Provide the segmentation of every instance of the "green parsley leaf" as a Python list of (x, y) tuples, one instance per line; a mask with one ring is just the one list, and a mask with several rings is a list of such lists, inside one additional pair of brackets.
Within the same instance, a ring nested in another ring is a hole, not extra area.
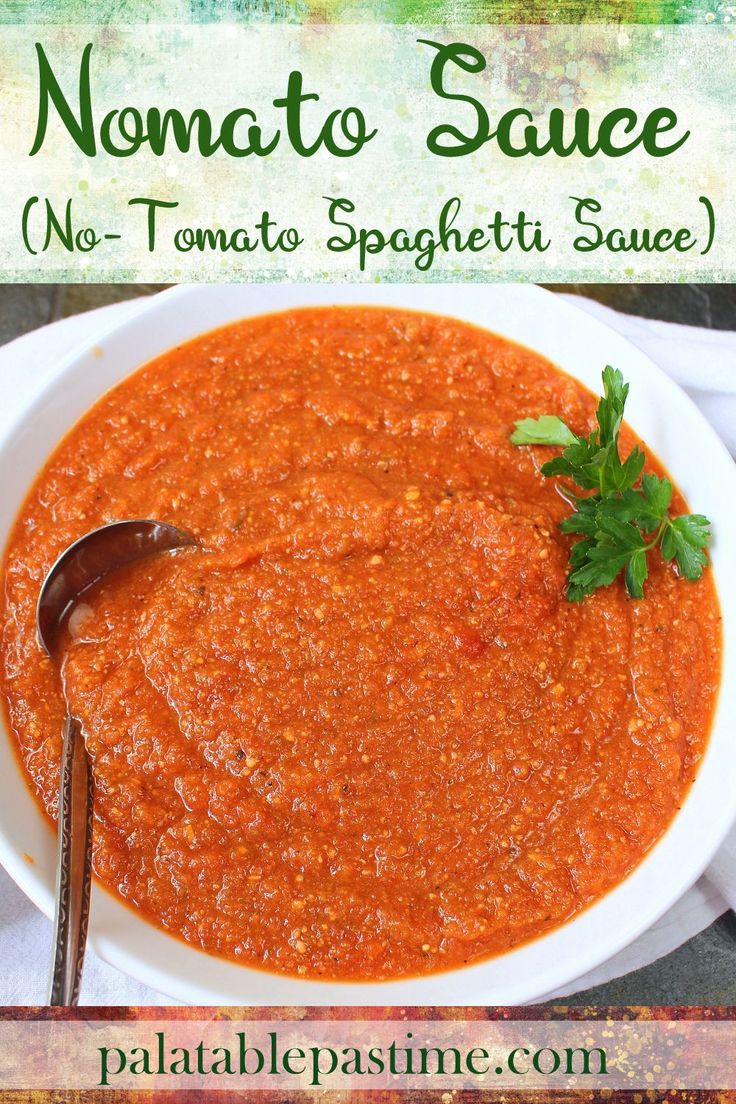
[(671, 482), (665, 477), (659, 477), (652, 473), (647, 473), (642, 477), (641, 486), (641, 493), (645, 501), (645, 509), (637, 514), (636, 521), (647, 531), (654, 531), (666, 516), (670, 506), (673, 490)]
[(619, 453), (619, 439), (629, 387), (620, 372), (607, 365), (603, 373), (603, 393), (596, 411), (597, 430), (585, 435), (576, 435), (559, 417), (548, 415), (520, 420), (510, 440), (515, 444), (555, 445), (563, 448), (562, 454), (542, 464), (541, 471), (544, 476), (568, 478), (580, 492), (566, 490), (574, 504), (573, 512), (560, 523), (562, 532), (579, 536), (570, 550), (567, 596), (570, 601), (581, 601), (602, 586), (610, 585), (622, 572), (629, 596), (642, 599), (649, 572), (648, 553), (658, 547), (666, 560), (674, 560), (681, 574), (691, 581), (699, 578), (709, 561), (705, 550), (710, 540), (710, 521), (701, 515), (668, 516), (674, 488), (668, 479), (652, 473), (643, 473), (646, 455), (637, 444), (624, 460)]
[(568, 597), (578, 601), (592, 593), (598, 587), (610, 585), (622, 570), (626, 568), (631, 557), (628, 551), (620, 551), (612, 544), (599, 544), (593, 541), (587, 552), (583, 563), (571, 571), (568, 578)]
[(595, 547), (596, 541), (592, 538), (576, 541), (571, 550), (570, 557), (570, 564), (571, 568), (581, 566), (586, 562), (589, 551)]
[(617, 442), (613, 441), (608, 447), (607, 463), (604, 469), (602, 491), (606, 493), (613, 491), (623, 492), (634, 487), (642, 472), (645, 461), (645, 455), (637, 444), (626, 460), (622, 462), (618, 454)]
[(710, 521), (702, 515), (683, 515), (667, 521), (663, 532), (661, 548), (663, 556), (668, 560), (674, 559), (685, 578), (689, 580), (699, 579), (709, 560), (705, 551), (710, 539)]
[(646, 547), (646, 542), (640, 530), (630, 522), (623, 521), (616, 517), (603, 515), (598, 517), (598, 530), (596, 536), (600, 545), (609, 545), (623, 552), (632, 552)]
[(639, 599), (644, 596), (643, 584), (648, 576), (648, 567), (645, 548), (632, 553), (626, 568), (625, 581), (628, 593), (632, 598)]
[(591, 438), (579, 438), (572, 444), (565, 448), (561, 456), (543, 464), (541, 470), (545, 476), (562, 475), (569, 476), (580, 487), (587, 489), (598, 489), (600, 485), (600, 477), (599, 473), (602, 453), (591, 434)]
[[(598, 496), (589, 496), (577, 500), (577, 509), (571, 514), (564, 518), (560, 524), (560, 529), (565, 533), (571, 534), (575, 533), (590, 537), (595, 537), (598, 527), (598, 513), (605, 505)], [(577, 543), (574, 548), (578, 547)]]
[[(630, 523), (609, 515), (597, 516), (597, 527), (593, 538), (575, 545), (570, 562), (569, 584), (578, 601), (600, 586), (610, 585), (622, 570), (626, 572), (627, 586), (630, 579), (629, 593), (636, 597), (641, 597), (643, 581), (647, 574), (646, 559), (646, 543), (640, 530)], [(586, 546), (584, 556), (579, 548), (581, 544)]]
[(623, 417), (625, 403), (629, 392), (629, 385), (625, 383), (621, 372), (614, 369), (610, 366), (606, 366), (602, 375), (604, 394), (600, 400), (596, 414), (596, 419), (599, 426), (601, 445), (607, 445), (617, 441), (618, 436)]
[(516, 428), (510, 439), (512, 443), (518, 445), (529, 445), (534, 444), (568, 446), (577, 440), (575, 436), (561, 419), (555, 416), (544, 415), (536, 419), (527, 418), (515, 422)]

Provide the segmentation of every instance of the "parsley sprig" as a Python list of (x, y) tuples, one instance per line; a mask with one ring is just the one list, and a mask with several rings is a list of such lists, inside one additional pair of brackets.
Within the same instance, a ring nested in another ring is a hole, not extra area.
[(624, 460), (619, 453), (619, 435), (629, 388), (620, 371), (607, 366), (603, 372), (603, 394), (596, 412), (597, 428), (586, 436), (578, 436), (558, 417), (551, 415), (519, 420), (511, 437), (512, 444), (562, 446), (562, 454), (542, 465), (543, 475), (564, 477), (585, 493), (564, 489), (574, 511), (560, 523), (562, 531), (580, 537), (571, 548), (567, 592), (570, 601), (580, 601), (600, 587), (610, 585), (623, 571), (629, 596), (642, 599), (648, 571), (648, 553), (657, 547), (668, 562), (674, 560), (681, 574), (689, 580), (698, 580), (709, 560), (705, 550), (710, 540), (710, 521), (702, 515), (692, 514), (671, 517), (669, 512), (673, 491), (671, 481), (651, 473), (642, 475), (646, 455), (637, 444)]

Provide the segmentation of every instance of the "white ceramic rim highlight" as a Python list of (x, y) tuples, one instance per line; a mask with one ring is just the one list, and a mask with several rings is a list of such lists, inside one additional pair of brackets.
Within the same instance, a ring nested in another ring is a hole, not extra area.
[[(184, 285), (154, 296), (136, 315), (68, 355), (48, 372), (0, 441), (0, 464), (5, 492), (0, 503), (0, 536), (3, 544), (28, 489), (51, 448), (98, 397), (148, 359), (200, 333), (246, 316), (307, 305), (370, 304), (403, 307), (449, 315), (483, 326), (536, 350), (597, 392), (602, 368), (608, 362), (620, 367), (632, 384), (627, 420), (659, 456), (691, 502), (714, 521), (713, 560), (724, 622), (722, 686), (711, 738), (697, 778), (677, 818), (635, 871), (608, 895), (562, 927), (507, 954), (465, 968), (427, 977), (375, 983), (350, 983), (304, 980), (256, 970), (205, 954), (154, 927), (99, 886), (94, 886), (90, 941), (98, 955), (127, 974), (176, 999), (197, 1004), (310, 1005), (523, 1004), (570, 983), (615, 954), (655, 922), (699, 878), (736, 818), (736, 581), (732, 566), (736, 561), (736, 466), (710, 425), (690, 400), (654, 363), (606, 325), (550, 293), (530, 285), (292, 285)], [(23, 891), (48, 917), (53, 913), (54, 836), (28, 790), (4, 725), (0, 738), (0, 860)]]

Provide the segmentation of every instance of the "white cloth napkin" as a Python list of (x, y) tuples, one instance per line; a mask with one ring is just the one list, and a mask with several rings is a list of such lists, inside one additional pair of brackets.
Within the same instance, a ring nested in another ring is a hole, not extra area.
[[(598, 316), (641, 348), (679, 383), (699, 405), (729, 447), (736, 455), (736, 332), (711, 331), (626, 316), (581, 297), (564, 296), (581, 308)], [(552, 996), (561, 997), (610, 980), (655, 961), (704, 929), (730, 907), (736, 908), (736, 832), (735, 828), (705, 875), (652, 928), (604, 964)], [(0, 348), (0, 428), (5, 418), (11, 418), (19, 403), (38, 389), (59, 358), (79, 344), (100, 335), (106, 328), (140, 310), (145, 300), (131, 300), (67, 319), (28, 334)], [(51, 925), (0, 868), (0, 1005), (44, 1004), (46, 997)], [(101, 1005), (157, 1005), (174, 1003), (166, 996), (119, 973), (90, 951), (86, 960), (81, 1003)]]

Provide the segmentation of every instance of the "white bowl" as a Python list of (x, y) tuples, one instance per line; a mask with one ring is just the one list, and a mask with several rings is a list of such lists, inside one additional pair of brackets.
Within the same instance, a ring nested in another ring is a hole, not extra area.
[[(375, 983), (347, 983), (303, 980), (255, 970), (200, 952), (151, 925), (99, 886), (95, 886), (89, 938), (97, 954), (124, 972), (173, 997), (192, 1003), (276, 1005), (345, 1005), (522, 1004), (564, 986), (620, 950), (661, 916), (703, 872), (736, 817), (736, 662), (736, 465), (697, 408), (649, 359), (604, 324), (549, 293), (532, 286), (415, 285), (353, 286), (345, 285), (181, 286), (154, 297), (140, 313), (61, 361), (46, 377), (41, 391), (28, 399), (0, 441), (4, 492), (0, 506), (0, 540), (4, 543), (28, 488), (55, 443), (101, 394), (155, 355), (202, 332), (246, 316), (299, 306), (364, 303), (419, 309), (465, 319), (533, 348), (596, 392), (605, 363), (619, 367), (633, 384), (626, 418), (661, 459), (693, 505), (712, 519), (715, 537), (711, 554), (724, 618), (722, 687), (708, 749), (680, 814), (634, 872), (604, 898), (561, 927), (513, 951), (475, 965), (427, 977)], [(0, 860), (24, 892), (50, 917), (53, 911), (55, 840), (21, 773), (8, 732), (0, 733)], [(25, 852), (35, 856), (32, 866), (23, 858)]]

